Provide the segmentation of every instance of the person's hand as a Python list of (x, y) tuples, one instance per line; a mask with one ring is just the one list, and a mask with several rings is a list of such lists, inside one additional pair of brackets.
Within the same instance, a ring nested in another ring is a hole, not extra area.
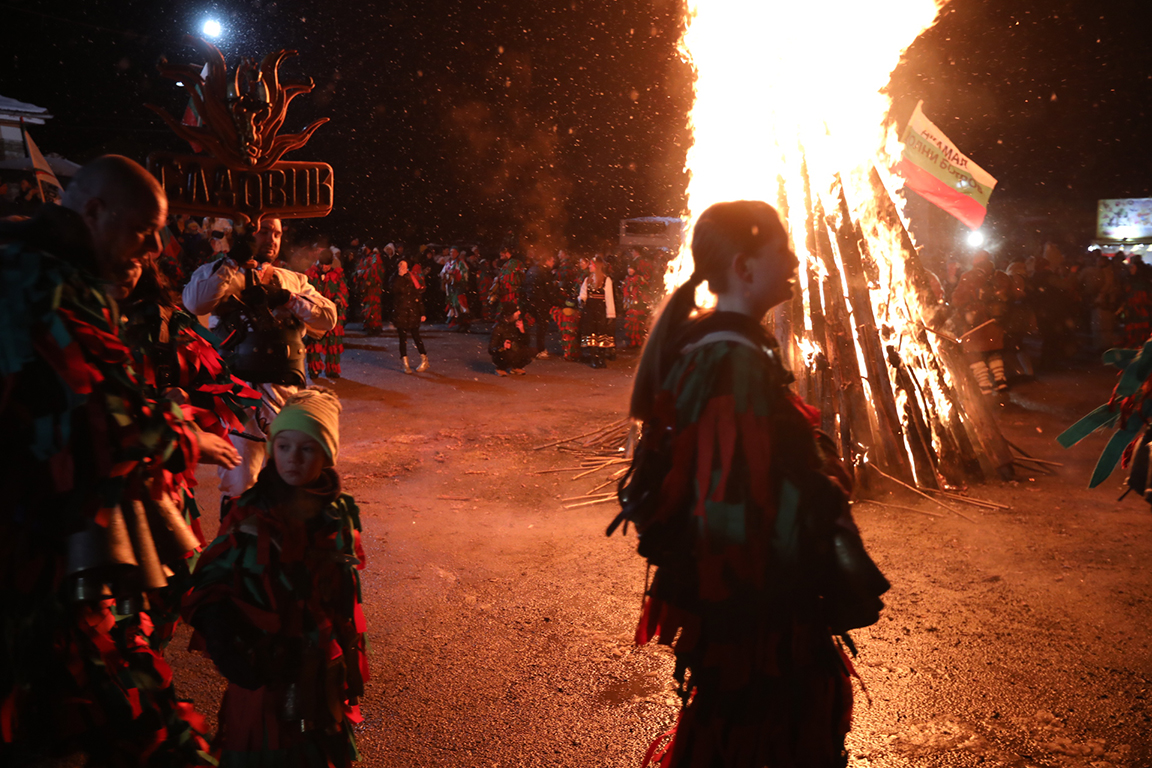
[(211, 433), (202, 431), (197, 433), (200, 452), (201, 462), (221, 466), (227, 469), (232, 469), (238, 466), (240, 462), (240, 457), (238, 452), (231, 442)]
[(511, 340), (505, 340), (504, 343), (504, 348), (505, 350), (509, 350), (512, 348), (512, 344)]
[(240, 300), (249, 307), (256, 308), (267, 306), (268, 297), (266, 291), (259, 285), (245, 287), (240, 293)]
[(270, 309), (274, 309), (287, 303), (292, 295), (290, 291), (284, 288), (268, 289), (267, 299), (268, 305)]
[(187, 393), (179, 387), (173, 387), (163, 392), (163, 397), (180, 405), (185, 405), (190, 402)]
[(426, 316), (421, 316), (421, 322), (426, 322)]

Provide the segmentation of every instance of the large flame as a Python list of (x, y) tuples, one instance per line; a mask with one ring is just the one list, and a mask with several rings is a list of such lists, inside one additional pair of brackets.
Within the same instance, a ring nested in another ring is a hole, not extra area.
[[(694, 141), (687, 155), (689, 220), (693, 222), (713, 202), (738, 199), (777, 200), (779, 178), (787, 184), (789, 197), (800, 190), (800, 157), (805, 156), (814, 181), (870, 164), (885, 143), (884, 120), (890, 104), (881, 92), (905, 48), (933, 22), (938, 10), (936, 0), (891, 0), (881, 5), (830, 0), (790, 3), (767, 0), (691, 0), (681, 50), (696, 70), (695, 101), (689, 117)], [(682, 282), (690, 265), (678, 264), (674, 284)], [(803, 206), (794, 206), (797, 216), (804, 216)], [(803, 231), (802, 221), (792, 231)]]
[[(874, 166), (885, 169), (893, 131), (885, 122), (891, 103), (882, 92), (903, 52), (933, 22), (945, 0), (891, 0), (883, 4), (817, 0), (789, 4), (772, 0), (689, 0), (689, 19), (680, 47), (695, 69), (695, 101), (690, 116), (694, 142), (687, 156), (689, 225), (710, 205), (723, 200), (760, 199), (779, 206), (803, 271), (810, 270), (824, 282), (825, 269), (806, 241), (807, 197), (822, 199), (825, 212), (837, 213), (841, 185), (853, 220), (859, 223), (880, 270), (869, 286), (877, 326), (885, 328), (884, 346), (894, 347), (915, 371), (922, 408), (936, 414), (949, 405), (940, 388), (947, 385), (947, 373), (927, 363), (936, 352), (924, 338), (925, 308), (911, 285), (902, 260), (888, 257), (899, 252), (903, 230), (880, 217), (869, 176)], [(799, 365), (811, 365), (820, 350), (811, 335), (809, 282), (800, 278), (805, 319), (794, 318), (791, 328)], [(693, 266), (686, 245), (666, 275), (669, 289), (685, 281)], [(854, 338), (861, 372), (867, 370), (858, 333)], [(902, 411), (908, 395), (901, 392), (896, 404)], [(812, 191), (805, 195), (805, 169)]]

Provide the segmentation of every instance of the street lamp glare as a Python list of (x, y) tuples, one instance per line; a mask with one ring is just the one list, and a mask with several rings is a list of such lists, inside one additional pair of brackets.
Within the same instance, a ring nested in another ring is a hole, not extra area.
[(979, 230), (975, 230), (970, 232), (967, 238), (968, 243), (971, 247), (978, 248), (985, 244), (985, 235)]
[(220, 36), (222, 31), (221, 25), (218, 20), (212, 19), (205, 21), (202, 30), (206, 36), (215, 38)]

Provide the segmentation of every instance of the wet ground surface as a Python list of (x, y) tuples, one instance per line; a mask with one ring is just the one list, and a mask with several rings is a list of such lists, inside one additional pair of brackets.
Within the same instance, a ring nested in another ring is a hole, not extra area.
[[(631, 644), (646, 572), (630, 538), (603, 536), (612, 505), (565, 509), (561, 499), (585, 493), (608, 478), (606, 470), (577, 481), (574, 472), (548, 472), (576, 465), (571, 453), (534, 447), (615, 421), (625, 410), (635, 354), (625, 353), (605, 371), (555, 359), (534, 362), (525, 377), (497, 378), (486, 354), (487, 337), (428, 330), (431, 372), (404, 376), (392, 336), (368, 339), (351, 332), (343, 378), (333, 384), (344, 401), (340, 468), (346, 487), (361, 505), (369, 564), (364, 580), (373, 672), (358, 738), (366, 766), (388, 767), (638, 766), (648, 744), (673, 723), (678, 704), (672, 692), (670, 656), (664, 649)], [(860, 685), (850, 746), (853, 766), (1152, 766), (1152, 658), (1146, 631), (1152, 613), (1152, 512), (1137, 498), (1116, 502), (1118, 478), (1091, 492), (1084, 486), (1105, 438), (1093, 436), (1069, 452), (1053, 441), (1062, 428), (1107, 398), (1114, 379), (1102, 369), (1054, 373), (1017, 386), (998, 408), (1007, 437), (1034, 456), (1065, 464), (1052, 475), (1021, 475), (1015, 482), (971, 487), (971, 494), (1010, 506), (1006, 511), (957, 505), (968, 519), (917, 497), (874, 488), (873, 497), (894, 507), (861, 502), (854, 510), (867, 544), (893, 584), (881, 622), (855, 634)], [(183, 631), (170, 652), (181, 692), (213, 713), (224, 685), (208, 661), (185, 653)], [(206, 511), (217, 505), (213, 472), (206, 470), (199, 493)]]

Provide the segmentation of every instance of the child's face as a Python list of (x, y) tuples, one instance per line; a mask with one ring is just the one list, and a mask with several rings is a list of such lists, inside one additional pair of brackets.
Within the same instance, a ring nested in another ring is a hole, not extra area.
[(294, 430), (284, 430), (276, 435), (273, 441), (273, 456), (278, 474), (290, 486), (301, 487), (310, 485), (319, 478), (327, 462), (328, 457), (323, 448), (316, 440), (302, 432)]

